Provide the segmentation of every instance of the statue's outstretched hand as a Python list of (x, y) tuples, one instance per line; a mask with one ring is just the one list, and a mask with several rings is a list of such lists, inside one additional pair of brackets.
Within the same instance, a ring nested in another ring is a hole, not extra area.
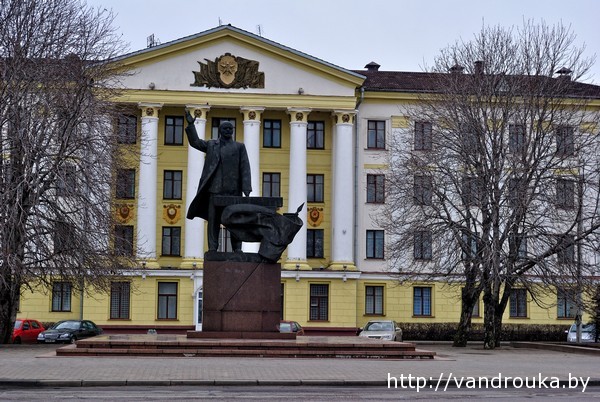
[(189, 124), (193, 124), (195, 120), (195, 119), (190, 113), (188, 110), (185, 110), (185, 116), (188, 123)]

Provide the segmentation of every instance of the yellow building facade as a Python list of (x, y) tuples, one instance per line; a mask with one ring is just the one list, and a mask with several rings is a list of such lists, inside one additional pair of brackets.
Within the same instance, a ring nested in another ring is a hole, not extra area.
[[(235, 140), (246, 144), (253, 171), (253, 195), (282, 196), (284, 212), (294, 212), (303, 201), (302, 216), (304, 227), (282, 257), (282, 319), (297, 321), (314, 333), (352, 333), (371, 319), (384, 318), (401, 322), (457, 322), (461, 313), (460, 286), (443, 282), (399, 283), (383, 253), (385, 236), (372, 218), (380, 206), (366, 191), (376, 173), (385, 167), (385, 144), (370, 143), (369, 130), (379, 130), (384, 133), (413, 124), (397, 112), (399, 104), (415, 103), (416, 94), (399, 90), (364, 90), (367, 76), (358, 71), (347, 70), (231, 26), (221, 27), (123, 56), (119, 61), (133, 74), (123, 80), (125, 89), (117, 102), (124, 106), (123, 118), (115, 123), (115, 129), (124, 132), (123, 147), (131, 147), (141, 156), (118, 168), (117, 209), (115, 213), (120, 224), (115, 241), (131, 241), (139, 264), (116, 279), (109, 294), (88, 289), (77, 295), (67, 283), (58, 283), (51, 289), (24, 290), (18, 316), (48, 322), (81, 317), (91, 320), (108, 331), (136, 332), (157, 329), (160, 333), (202, 329), (203, 254), (207, 249), (204, 220), (186, 220), (186, 209), (196, 192), (204, 156), (189, 146), (184, 131), (186, 110), (194, 116), (197, 130), (206, 139), (214, 138), (219, 123), (226, 120), (235, 124)], [(516, 315), (507, 309), (505, 322), (569, 325), (574, 320), (567, 305), (560, 306), (560, 296), (549, 293), (541, 307), (525, 292)], [(481, 302), (474, 322), (482, 322), (483, 306)], [(227, 245), (227, 235), (223, 231), (222, 244)], [(243, 247), (252, 252), (252, 243)]]

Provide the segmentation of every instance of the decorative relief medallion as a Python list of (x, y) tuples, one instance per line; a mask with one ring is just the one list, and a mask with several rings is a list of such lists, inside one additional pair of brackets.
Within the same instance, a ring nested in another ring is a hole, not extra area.
[(342, 122), (347, 123), (350, 121), (350, 115), (348, 114), (343, 114), (342, 117)]
[(254, 120), (256, 117), (256, 112), (254, 111), (250, 111), (248, 114), (248, 116), (250, 120)]
[(312, 207), (307, 210), (308, 217), (307, 221), (310, 226), (314, 227), (318, 227), (322, 223), (323, 217), (323, 208), (316, 207)]
[(197, 118), (201, 118), (203, 114), (201, 109), (196, 109), (194, 112), (194, 117)]
[(152, 108), (146, 108), (146, 116), (153, 116), (154, 114), (154, 109)]
[(116, 206), (116, 219), (119, 223), (123, 224), (128, 223), (132, 220), (133, 216), (133, 204), (121, 204)]
[(181, 205), (173, 204), (169, 204), (167, 205), (163, 205), (163, 218), (166, 222), (170, 224), (174, 224), (178, 222), (180, 220), (181, 216)]
[(303, 113), (299, 112), (295, 114), (296, 121), (302, 121), (304, 116)]
[(205, 86), (209, 88), (213, 87), (230, 88), (264, 88), (264, 72), (259, 72), (259, 62), (235, 56), (229, 53), (223, 55), (218, 57), (213, 61), (206, 59), (206, 64), (199, 62), (200, 66), (200, 71), (192, 71), (194, 75), (195, 79), (191, 86)]

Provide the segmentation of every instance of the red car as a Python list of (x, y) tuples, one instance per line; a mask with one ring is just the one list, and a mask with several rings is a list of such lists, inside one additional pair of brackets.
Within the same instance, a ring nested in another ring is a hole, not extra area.
[(31, 319), (16, 319), (12, 339), (12, 343), (20, 344), (21, 343), (35, 343), (37, 340), (38, 334), (45, 330), (45, 329), (41, 322)]

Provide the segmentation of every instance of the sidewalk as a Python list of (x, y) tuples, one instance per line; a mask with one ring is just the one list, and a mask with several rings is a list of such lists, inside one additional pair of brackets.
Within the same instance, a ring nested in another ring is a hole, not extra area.
[(438, 355), (432, 360), (327, 359), (247, 358), (214, 357), (209, 358), (101, 357), (55, 357), (56, 345), (0, 345), (0, 386), (36, 385), (41, 386), (104, 386), (127, 385), (353, 385), (367, 385), (387, 386), (389, 377), (399, 378), (411, 376), (424, 378), (432, 383), (441, 380), (443, 385), (449, 378), (472, 377), (512, 377), (531, 378), (556, 377), (563, 383), (574, 377), (590, 378), (587, 386), (600, 386), (600, 356), (529, 348), (515, 348), (508, 346), (495, 350), (484, 350), (479, 344), (464, 348), (453, 348), (449, 345), (431, 344), (419, 344), (417, 348), (435, 351)]

